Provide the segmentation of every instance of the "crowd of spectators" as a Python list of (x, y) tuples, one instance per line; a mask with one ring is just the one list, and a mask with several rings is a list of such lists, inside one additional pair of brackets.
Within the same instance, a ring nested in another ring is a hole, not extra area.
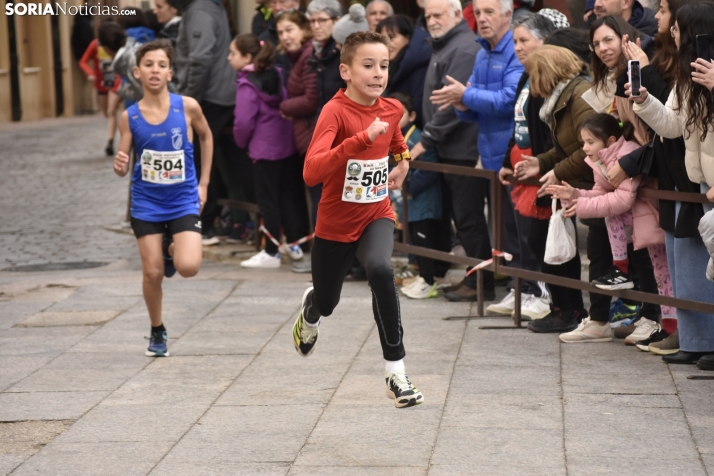
[[(704, 194), (714, 203), (714, 65), (697, 50), (697, 44), (714, 46), (714, 3), (706, 0), (662, 0), (656, 12), (636, 0), (599, 0), (586, 2), (585, 12), (570, 12), (585, 19), (588, 29), (571, 28), (565, 14), (548, 8), (536, 12), (528, 1), (498, 0), (422, 0), (418, 19), (396, 13), (386, 0), (351, 5), (347, 12), (339, 0), (313, 0), (303, 7), (297, 0), (259, 1), (250, 34), (233, 35), (224, 6), (213, 0), (157, 0), (155, 12), (159, 25), (102, 23), (99, 41), (86, 52), (96, 63), (85, 68), (101, 95), (110, 94), (106, 114), (115, 114), (110, 95), (118, 93), (127, 101), (139, 99), (96, 78), (113, 57), (119, 84), (132, 85), (133, 78), (116, 58), (145, 40), (148, 32), (176, 41), (175, 90), (199, 101), (215, 138), (215, 172), (203, 214), (204, 244), (218, 243), (220, 234), (233, 241), (253, 239), (256, 224), (246, 212), (226, 212), (216, 205), (217, 196), (257, 202), (264, 218), (265, 248), (241, 265), (250, 268), (280, 267), (281, 253), (291, 256), (295, 272), (310, 272), (308, 237), (320, 202), (321, 186), (306, 187), (302, 177), (304, 158), (322, 107), (345, 85), (340, 70), (340, 48), (351, 33), (373, 30), (389, 38), (389, 75), (385, 95), (399, 100), (405, 110), (401, 125), (412, 159), (494, 171), (502, 183), (503, 250), (513, 255), (512, 266), (580, 280), (581, 254), (557, 265), (544, 261), (552, 211), (562, 207), (566, 218), (585, 225), (589, 280), (600, 289), (634, 289), (714, 304), (713, 217), (712, 205), (642, 198), (637, 189), (650, 188)], [(618, 337), (671, 363), (694, 364), (714, 371), (714, 314), (653, 305), (591, 293), (587, 310), (581, 291), (523, 279), (520, 307), (533, 332), (558, 333), (563, 343), (610, 341)], [(463, 252), (471, 258), (488, 259), (492, 254), (492, 210), (489, 179), (412, 170), (407, 177), (407, 196), (392, 195), (398, 215), (403, 199), (408, 201), (411, 243), (441, 251)], [(416, 275), (400, 291), (411, 299), (444, 298), (451, 301), (477, 301), (477, 273), (472, 273), (456, 286), (444, 283), (449, 264), (421, 257), (411, 266)], [(515, 289), (503, 299), (488, 306), (489, 313), (511, 314), (515, 307)], [(482, 274), (485, 301), (494, 301), (499, 277), (487, 271)], [(632, 61), (639, 62), (642, 83), (635, 96), (627, 73)], [(518, 183), (536, 177), (540, 184)], [(351, 275), (359, 277), (359, 262)], [(112, 147), (113, 123), (107, 148)]]

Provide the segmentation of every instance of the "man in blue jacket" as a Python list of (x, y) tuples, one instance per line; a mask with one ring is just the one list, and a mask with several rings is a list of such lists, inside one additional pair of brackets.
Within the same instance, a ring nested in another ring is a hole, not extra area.
[[(481, 165), (484, 169), (499, 171), (508, 149), (508, 144), (514, 129), (514, 110), (517, 85), (524, 70), (514, 51), (513, 37), (510, 29), (513, 7), (513, 0), (475, 0), (472, 4), (480, 35), (476, 40), (484, 47), (478, 52), (469, 82), (465, 85), (448, 75), (446, 79), (450, 84), (438, 90), (434, 90), (430, 99), (435, 104), (439, 104), (443, 108), (453, 105), (456, 110), (457, 117), (464, 122), (477, 122), (479, 126), (478, 139), (478, 149)], [(508, 194), (504, 194), (504, 237), (507, 241), (517, 235)], [(462, 288), (446, 296), (449, 300), (468, 300), (475, 290)], [(489, 184), (487, 180), (481, 180), (478, 185), (484, 189), (480, 193), (487, 198)], [(518, 249), (517, 243), (504, 243), (505, 250), (512, 253)], [(520, 257), (517, 253), (513, 255), (517, 267)]]
[(514, 115), (515, 95), (518, 83), (524, 70), (515, 53), (510, 25), (513, 5), (512, 0), (476, 0), (473, 5), (481, 37), (476, 39), (484, 48), (478, 52), (468, 87), (447, 75), (448, 86), (434, 91), (431, 97), (431, 101), (444, 107), (452, 105), (456, 108), (459, 119), (466, 122), (478, 122), (479, 126), (478, 150), (483, 168), (496, 171), (500, 168), (514, 129)]

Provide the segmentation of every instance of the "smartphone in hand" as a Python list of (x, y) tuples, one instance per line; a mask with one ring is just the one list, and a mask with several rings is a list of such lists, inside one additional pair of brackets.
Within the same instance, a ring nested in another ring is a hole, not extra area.
[(708, 62), (711, 62), (710, 37), (708, 34), (700, 34), (696, 36), (697, 58), (701, 58)]
[(628, 77), (630, 85), (631, 93), (631, 97), (640, 97), (641, 93), (640, 92), (641, 83), (640, 64), (639, 60), (629, 60), (628, 63)]

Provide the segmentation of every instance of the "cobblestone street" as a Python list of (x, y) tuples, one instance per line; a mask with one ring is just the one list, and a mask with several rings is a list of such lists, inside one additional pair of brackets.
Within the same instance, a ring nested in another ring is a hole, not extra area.
[[(197, 278), (164, 280), (164, 319), (169, 335), (170, 358), (154, 359), (143, 356), (150, 325), (141, 292), (141, 267), (134, 237), (123, 230), (129, 181), (113, 175), (110, 158), (103, 157), (105, 119), (97, 116), (0, 126), (0, 453), (0, 475), (403, 475), (542, 475), (639, 474), (714, 475), (714, 380), (687, 379), (706, 374), (691, 366), (667, 366), (659, 358), (622, 344), (560, 345), (556, 334), (535, 334), (525, 330), (480, 330), (479, 325), (512, 325), (511, 319), (449, 319), (445, 317), (474, 317), (475, 305), (448, 302), (442, 298), (419, 301), (401, 299), (409, 376), (425, 395), (424, 405), (399, 410), (384, 396), (383, 361), (372, 313), (370, 290), (365, 283), (345, 282), (340, 306), (320, 325), (320, 345), (307, 360), (297, 355), (291, 342), (291, 328), (310, 275), (293, 274), (287, 264), (276, 270), (243, 270), (234, 263), (205, 260)], [(29, 265), (103, 262), (96, 268), (30, 271)]]

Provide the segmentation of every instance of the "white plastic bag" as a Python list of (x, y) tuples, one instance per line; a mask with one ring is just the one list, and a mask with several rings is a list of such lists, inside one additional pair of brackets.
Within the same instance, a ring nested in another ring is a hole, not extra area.
[(552, 200), (552, 215), (550, 219), (544, 258), (545, 263), (553, 265), (559, 265), (567, 262), (573, 258), (577, 252), (576, 236), (574, 224), (571, 219), (564, 217), (564, 209), (556, 210), (557, 206), (557, 201), (554, 197)]

